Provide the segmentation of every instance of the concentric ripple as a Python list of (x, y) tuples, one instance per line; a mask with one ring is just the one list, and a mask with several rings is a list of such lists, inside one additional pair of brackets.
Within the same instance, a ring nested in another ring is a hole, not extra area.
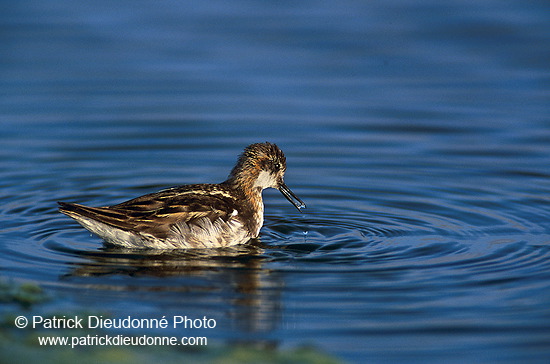
[[(149, 267), (152, 274), (159, 274), (159, 266), (176, 275), (179, 267), (185, 275), (190, 266), (199, 267), (245, 267), (248, 260), (259, 260), (267, 268), (273, 263), (280, 270), (295, 270), (298, 263), (315, 263), (319, 265), (301, 267), (300, 270), (330, 270), (337, 266), (340, 271), (371, 271), (379, 269), (408, 269), (419, 265), (426, 269), (445, 268), (471, 271), (473, 277), (481, 270), (501, 272), (509, 265), (511, 269), (525, 267), (545, 269), (547, 255), (545, 225), (521, 217), (524, 212), (488, 208), (501, 207), (495, 204), (485, 203), (485, 207), (475, 206), (466, 207), (463, 201), (453, 203), (448, 196), (441, 196), (440, 203), (436, 205), (437, 196), (420, 203), (414, 195), (415, 203), (380, 198), (358, 201), (355, 189), (347, 198), (352, 208), (342, 210), (331, 207), (320, 198), (312, 199), (324, 193), (317, 188), (300, 188), (302, 194), (309, 197), (310, 207), (303, 214), (289, 213), (289, 208), (270, 194), (266, 198), (267, 210), (266, 219), (260, 240), (248, 246), (205, 254), (204, 252), (169, 253), (137, 252), (104, 249), (100, 240), (56, 212), (53, 199), (28, 201), (26, 206), (20, 202), (12, 208), (8, 202), (3, 212), (6, 217), (17, 215), (19, 219), (5, 225), (3, 233), (14, 238), (4, 240), (4, 256), (9, 258), (10, 266), (30, 277), (38, 275), (48, 282), (66, 273), (67, 265), (93, 263), (97, 271), (108, 271), (112, 265), (122, 274), (124, 264), (141, 266), (141, 274), (146, 274)], [(546, 213), (528, 204), (515, 204), (524, 208), (529, 215)], [(32, 244), (22, 244), (19, 236), (26, 236)], [(534, 245), (529, 239), (524, 239), (526, 233), (539, 243)]]

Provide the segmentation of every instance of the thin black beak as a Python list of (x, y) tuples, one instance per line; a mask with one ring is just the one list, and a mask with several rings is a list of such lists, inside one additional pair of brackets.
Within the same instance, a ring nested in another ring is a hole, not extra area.
[(305, 203), (299, 198), (283, 183), (281, 183), (279, 187), (279, 190), (288, 201), (291, 202), (301, 213), (301, 209), (306, 207)]

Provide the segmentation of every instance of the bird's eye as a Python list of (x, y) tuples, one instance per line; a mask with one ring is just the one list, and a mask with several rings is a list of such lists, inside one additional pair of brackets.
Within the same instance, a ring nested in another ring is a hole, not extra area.
[(279, 162), (275, 162), (274, 165), (274, 169), (276, 170), (280, 170), (281, 168), (281, 166)]

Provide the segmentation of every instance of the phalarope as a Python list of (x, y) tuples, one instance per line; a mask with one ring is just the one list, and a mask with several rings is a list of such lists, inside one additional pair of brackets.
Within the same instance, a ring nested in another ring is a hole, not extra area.
[(249, 145), (240, 156), (226, 181), (219, 184), (199, 184), (178, 186), (142, 196), (119, 204), (107, 207), (89, 207), (77, 204), (59, 202), (59, 210), (75, 220), (92, 233), (96, 234), (109, 243), (123, 247), (132, 248), (177, 249), (184, 248), (212, 248), (243, 244), (258, 236), (263, 223), (264, 204), (262, 198), (262, 190), (268, 188), (277, 188), (299, 211), (306, 206), (285, 184), (283, 179), (286, 168), (286, 159), (282, 151), (274, 144), (265, 142)]

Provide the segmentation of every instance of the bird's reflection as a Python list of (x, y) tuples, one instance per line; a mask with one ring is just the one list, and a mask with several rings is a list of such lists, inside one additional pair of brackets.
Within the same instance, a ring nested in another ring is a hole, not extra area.
[[(257, 239), (251, 244), (220, 249), (205, 249), (164, 251), (154, 250), (137, 250), (106, 246), (96, 251), (78, 251), (78, 255), (87, 260), (73, 267), (64, 279), (87, 277), (103, 277), (124, 275), (134, 277), (174, 277), (182, 279), (167, 281), (153, 281), (159, 284), (141, 286), (140, 288), (157, 292), (167, 291), (172, 294), (185, 293), (207, 293), (216, 295), (216, 300), (223, 301), (223, 306), (234, 328), (246, 333), (268, 332), (274, 330), (280, 322), (282, 281), (278, 273), (264, 267), (266, 258), (265, 247)], [(91, 288), (97, 283), (98, 288), (104, 288), (106, 281), (92, 283), (86, 282), (87, 287)], [(188, 300), (186, 295), (181, 301)]]

